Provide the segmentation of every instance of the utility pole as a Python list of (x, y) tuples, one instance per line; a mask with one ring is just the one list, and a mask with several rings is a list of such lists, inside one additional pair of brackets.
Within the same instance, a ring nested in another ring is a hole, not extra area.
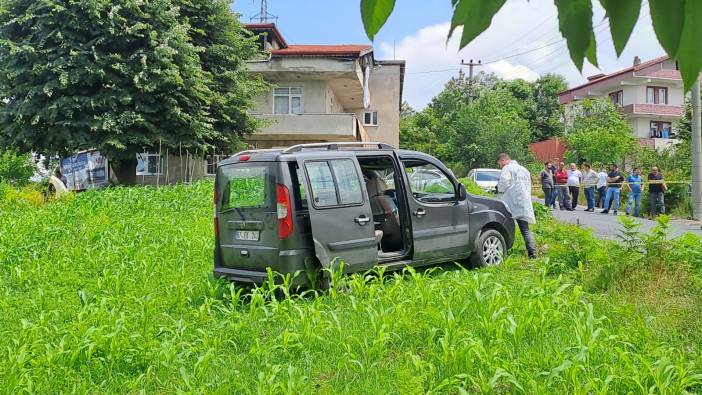
[(469, 68), (469, 103), (473, 102), (472, 101), (475, 96), (474, 91), (474, 82), (473, 78), (474, 74), (474, 67), (477, 66), (481, 66), (481, 60), (480, 60), (476, 63), (475, 64), (472, 58), (468, 63), (465, 63), (462, 59), (461, 64), (463, 66), (468, 66)]
[(692, 97), (692, 115), (691, 130), (692, 134), (691, 138), (692, 144), (692, 190), (693, 218), (697, 220), (702, 220), (702, 146), (701, 121), (700, 88), (700, 79), (698, 78), (691, 91)]
[(267, 1), (268, 0), (261, 0), (260, 12), (257, 14), (251, 17), (251, 20), (257, 20), (261, 23), (268, 23), (269, 19), (277, 20), (278, 18), (277, 16), (273, 15), (268, 12)]

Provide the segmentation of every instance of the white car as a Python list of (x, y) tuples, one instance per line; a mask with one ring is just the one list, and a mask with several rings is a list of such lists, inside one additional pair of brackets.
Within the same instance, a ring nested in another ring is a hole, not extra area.
[(481, 169), (474, 169), (469, 172), (467, 176), (468, 179), (475, 182), (479, 187), (488, 192), (495, 192), (500, 176), (501, 170), (495, 169), (479, 168)]

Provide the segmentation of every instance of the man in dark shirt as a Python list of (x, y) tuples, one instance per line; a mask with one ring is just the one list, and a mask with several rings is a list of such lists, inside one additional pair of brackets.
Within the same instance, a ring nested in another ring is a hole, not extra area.
[(551, 163), (546, 161), (545, 168), (539, 173), (542, 189), (544, 193), (545, 206), (548, 207), (555, 206), (555, 202), (552, 203), (551, 199), (552, 199), (554, 184), (554, 177), (551, 171)]
[(664, 193), (667, 189), (662, 173), (660, 173), (658, 168), (654, 166), (648, 176), (649, 188), (648, 186), (649, 198), (649, 209), (651, 217), (657, 216), (657, 206), (660, 206), (659, 214), (665, 214)]
[(607, 175), (607, 182), (608, 186), (604, 204), (605, 209), (600, 213), (604, 214), (608, 214), (609, 208), (610, 199), (614, 199), (612, 204), (614, 215), (618, 214), (619, 203), (620, 199), (620, 193), (623, 180), (624, 182), (624, 177), (618, 169), (618, 164), (610, 164), (610, 171)]

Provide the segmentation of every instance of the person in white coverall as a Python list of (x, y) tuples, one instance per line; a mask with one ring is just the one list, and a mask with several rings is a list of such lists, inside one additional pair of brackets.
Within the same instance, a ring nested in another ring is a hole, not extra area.
[(534, 236), (529, 229), (529, 225), (536, 223), (531, 196), (531, 175), (527, 169), (520, 165), (507, 154), (504, 153), (499, 156), (498, 163), (502, 168), (497, 188), (499, 193), (503, 194), (502, 199), (516, 221), (525, 242), (529, 258), (533, 259), (536, 258), (536, 242)]

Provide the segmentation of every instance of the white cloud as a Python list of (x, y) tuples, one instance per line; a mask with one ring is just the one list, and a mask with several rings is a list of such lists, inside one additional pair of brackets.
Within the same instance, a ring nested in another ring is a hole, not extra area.
[(622, 56), (618, 60), (612, 44), (607, 22), (603, 18), (604, 12), (597, 3), (593, 19), (598, 45), (599, 69), (587, 63), (581, 75), (571, 61), (566, 45), (559, 32), (555, 6), (551, 0), (514, 1), (510, 0), (494, 18), (491, 26), (463, 50), (458, 51), (460, 30), (454, 31), (454, 37), (447, 42), (446, 38), (450, 27), (449, 22), (424, 27), (412, 34), (398, 40), (393, 48), (393, 42), (384, 42), (379, 45), (378, 57), (384, 59), (402, 59), (407, 60), (404, 97), (414, 108), (421, 109), (440, 91), (447, 80), (458, 74), (461, 60), (482, 60), (483, 66), (477, 67), (476, 71), (492, 72), (505, 79), (521, 78), (531, 82), (544, 73), (553, 72), (564, 75), (571, 86), (585, 82), (585, 76), (601, 73), (608, 73), (630, 66), (635, 55), (647, 60), (662, 55), (663, 51), (657, 41), (651, 25), (648, 7), (644, 6), (641, 12), (641, 17)]

